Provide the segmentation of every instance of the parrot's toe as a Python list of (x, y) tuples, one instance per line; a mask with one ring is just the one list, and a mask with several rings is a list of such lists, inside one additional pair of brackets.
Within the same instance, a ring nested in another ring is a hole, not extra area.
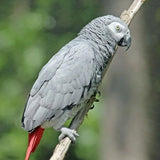
[(59, 137), (59, 141), (61, 141), (63, 138), (68, 137), (69, 137), (72, 142), (74, 143), (76, 141), (76, 137), (80, 136), (79, 135), (76, 131), (65, 127), (64, 127), (62, 128), (61, 129), (61, 133)]

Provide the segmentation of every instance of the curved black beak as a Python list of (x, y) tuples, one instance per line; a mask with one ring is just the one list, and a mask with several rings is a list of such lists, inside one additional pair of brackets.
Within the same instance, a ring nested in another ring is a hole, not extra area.
[(118, 45), (123, 47), (124, 46), (128, 47), (125, 49), (128, 50), (130, 48), (131, 44), (131, 36), (129, 32), (119, 41)]
[(131, 37), (127, 38), (129, 39), (126, 39), (127, 46), (126, 51), (130, 48), (131, 44)]

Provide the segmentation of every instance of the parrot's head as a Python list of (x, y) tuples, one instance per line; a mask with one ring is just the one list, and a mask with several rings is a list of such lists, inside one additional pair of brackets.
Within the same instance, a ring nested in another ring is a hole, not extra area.
[(117, 44), (117, 45), (122, 46), (126, 46), (128, 50), (131, 44), (131, 36), (130, 31), (126, 23), (124, 22), (119, 18), (111, 15), (108, 15), (106, 16), (99, 17), (93, 20), (82, 29), (79, 34), (88, 39), (90, 39), (97, 42), (97, 43), (104, 44), (110, 43), (113, 46)]
[(131, 36), (130, 31), (126, 24), (121, 20), (119, 18), (119, 21), (115, 21), (111, 22), (108, 26), (109, 31), (110, 31), (112, 36), (118, 45), (119, 46), (123, 46), (121, 47), (125, 46), (127, 47), (127, 51), (128, 50), (131, 44)]

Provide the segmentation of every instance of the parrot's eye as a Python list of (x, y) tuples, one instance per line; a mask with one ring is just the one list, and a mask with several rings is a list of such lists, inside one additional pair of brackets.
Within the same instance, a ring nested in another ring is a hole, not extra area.
[(120, 26), (118, 25), (115, 27), (116, 31), (120, 32)]

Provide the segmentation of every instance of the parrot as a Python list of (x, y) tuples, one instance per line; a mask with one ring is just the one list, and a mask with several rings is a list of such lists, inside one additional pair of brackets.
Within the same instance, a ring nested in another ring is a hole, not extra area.
[(32, 87), (27, 100), (24, 110), (22, 118), (22, 128), (29, 133), (28, 140), (28, 148), (27, 148), (25, 160), (29, 160), (31, 153), (35, 151), (42, 137), (43, 133), (46, 128), (53, 127), (57, 131), (61, 132), (59, 139), (60, 140), (67, 136), (74, 142), (79, 135), (76, 131), (68, 127), (64, 127), (65, 122), (70, 119), (74, 119), (86, 105), (89, 100), (99, 92), (99, 87), (106, 71), (106, 69), (110, 62), (116, 51), (117, 46), (126, 47), (126, 51), (130, 48), (131, 44), (131, 34), (127, 24), (118, 17), (111, 15), (106, 15), (94, 19), (81, 29), (81, 30), (76, 37), (60, 49), (42, 68), (38, 75), (38, 77)]

